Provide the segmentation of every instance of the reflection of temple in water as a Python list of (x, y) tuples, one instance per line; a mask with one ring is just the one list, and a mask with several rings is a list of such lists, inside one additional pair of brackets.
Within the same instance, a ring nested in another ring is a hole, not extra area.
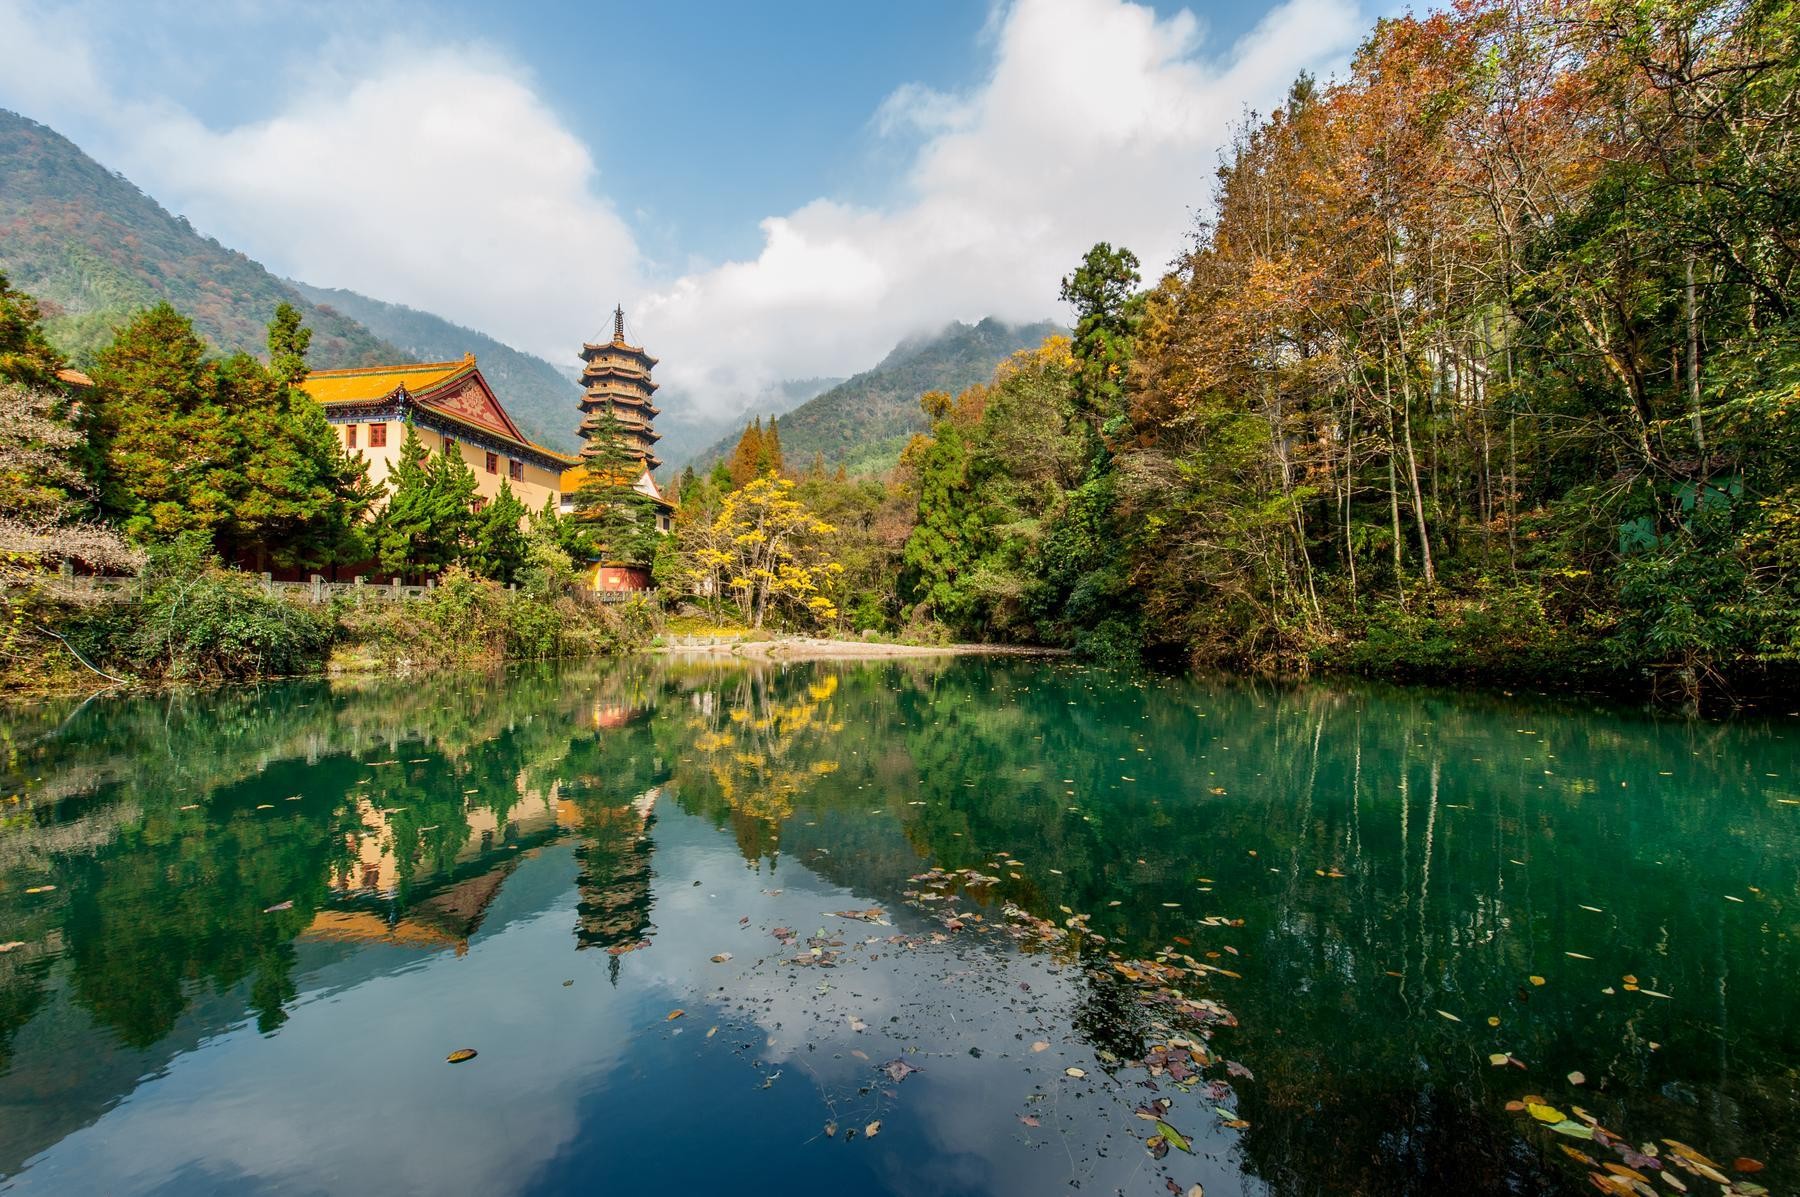
[[(394, 896), (402, 881), (402, 863), (390, 812), (365, 796), (355, 798), (356, 829), (344, 832), (349, 862), (332, 867), (327, 884), (335, 894), (371, 893), (386, 897)], [(559, 824), (559, 809), (566, 804), (553, 784), (546, 793), (521, 787), (520, 796), (503, 818), (487, 806), (469, 808), (461, 814), (467, 829), (463, 842), (453, 851), (443, 868), (453, 873), (505, 844), (553, 830)], [(416, 885), (427, 875), (422, 854), (415, 849), (407, 882)], [(421, 830), (420, 836), (439, 830), (433, 827)]]
[(617, 949), (627, 949), (645, 939), (651, 929), (652, 880), (651, 857), (655, 845), (650, 836), (655, 804), (664, 791), (659, 787), (648, 790), (628, 804), (615, 806), (563, 804), (564, 824), (575, 830), (581, 841), (575, 853), (579, 866), (576, 938), (578, 949), (600, 947), (615, 950), (615, 975)]
[(321, 910), (303, 934), (304, 939), (325, 942), (368, 943), (380, 942), (418, 948), (452, 948), (459, 957), (467, 951), (468, 941), (481, 924), (487, 910), (517, 861), (516, 855), (492, 869), (456, 883), (407, 909), (403, 915), (391, 924), (383, 914), (360, 910)]

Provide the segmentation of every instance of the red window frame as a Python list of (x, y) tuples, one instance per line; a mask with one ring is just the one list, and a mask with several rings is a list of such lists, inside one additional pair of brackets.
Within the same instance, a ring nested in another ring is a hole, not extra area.
[(372, 448), (385, 447), (387, 443), (387, 425), (383, 423), (371, 423), (369, 427), (368, 445)]
[(498, 455), (492, 451), (485, 453), (485, 462), (486, 472), (490, 474), (498, 474)]

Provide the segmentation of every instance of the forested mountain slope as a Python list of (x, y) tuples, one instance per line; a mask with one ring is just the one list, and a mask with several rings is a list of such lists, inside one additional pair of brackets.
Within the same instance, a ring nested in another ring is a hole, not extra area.
[(79, 364), (87, 362), (125, 315), (165, 299), (193, 319), (200, 334), (215, 348), (263, 353), (268, 320), (283, 299), (295, 305), (314, 332), (311, 362), (320, 369), (393, 360), (398, 351), (349, 316), (324, 311), (256, 261), (205, 236), (55, 131), (10, 111), (0, 110), (0, 268), (15, 286), (40, 300), (51, 340)]

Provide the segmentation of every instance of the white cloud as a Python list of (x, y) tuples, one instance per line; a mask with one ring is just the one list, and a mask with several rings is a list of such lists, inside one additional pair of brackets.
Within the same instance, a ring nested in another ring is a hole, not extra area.
[(1165, 18), (1123, 0), (1019, 0), (995, 7), (980, 42), (992, 55), (986, 78), (960, 95), (905, 83), (869, 116), (870, 135), (912, 139), (910, 166), (894, 202), (863, 208), (825, 197), (759, 222), (764, 244), (756, 257), (653, 278), (603, 183), (629, 208), (628, 180), (602, 180), (593, 154), (541, 99), (522, 67), (479, 47), (364, 37), (308, 57), (341, 64), (335, 74), (298, 76), (269, 117), (216, 129), (166, 100), (114, 96), (84, 47), (105, 17), (99, 10), (41, 8), (0, 0), (0, 43), (29, 49), (0, 84), (0, 101), (53, 123), (201, 228), (284, 273), (433, 311), (560, 362), (600, 326), (614, 298), (625, 299), (635, 334), (663, 359), (662, 377), (696, 404), (725, 408), (780, 378), (847, 374), (871, 365), (901, 337), (955, 318), (1038, 319), (1056, 312), (1057, 281), (1095, 240), (1133, 248), (1153, 276), (1174, 256), (1210, 197), (1218, 147), (1246, 106), (1268, 109), (1300, 70), (1327, 71), (1350, 50), (1364, 23), (1355, 0), (1287, 0), (1233, 46), (1209, 46), (1191, 13)]
[(750, 389), (766, 378), (848, 373), (869, 365), (905, 334), (955, 318), (1037, 319), (1056, 311), (1057, 282), (1090, 244), (1103, 239), (1135, 250), (1152, 278), (1176, 255), (1211, 194), (1218, 148), (1247, 106), (1268, 110), (1301, 70), (1328, 71), (1353, 47), (1364, 21), (1351, 0), (1288, 0), (1232, 47), (1208, 48), (1191, 13), (1160, 19), (1149, 9), (1113, 0), (1017, 0), (992, 23), (992, 72), (968, 94), (948, 95), (911, 83), (896, 89), (872, 119), (881, 133), (922, 135), (901, 201), (883, 208), (854, 208), (822, 199), (762, 223), (764, 246), (758, 257), (687, 275), (649, 296), (636, 322), (664, 359), (663, 375), (686, 392)]
[(195, 224), (233, 245), (246, 246), (277, 271), (439, 313), (556, 360), (572, 359), (580, 338), (602, 326), (612, 297), (638, 289), (638, 253), (628, 227), (597, 189), (598, 173), (590, 152), (535, 95), (520, 69), (474, 48), (414, 48), (369, 75), (326, 79), (270, 119), (217, 132), (188, 117), (168, 117), (150, 124), (130, 153), (133, 177), (153, 177)]

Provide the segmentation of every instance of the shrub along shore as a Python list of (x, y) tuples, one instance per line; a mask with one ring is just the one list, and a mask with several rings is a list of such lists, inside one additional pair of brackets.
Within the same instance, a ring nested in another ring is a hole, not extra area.
[(303, 674), (411, 671), (502, 660), (621, 655), (648, 645), (661, 619), (653, 604), (643, 599), (604, 605), (581, 597), (561, 579), (542, 577), (511, 589), (453, 565), (423, 597), (404, 601), (362, 601), (341, 593), (322, 605), (267, 589), (256, 576), (223, 566), (191, 537), (153, 551), (135, 583), (95, 599), (78, 583), (44, 579), (31, 606), (36, 625), (15, 630), (15, 636), (37, 631), (41, 651), (5, 660), (4, 688), (16, 695), (87, 691), (122, 685), (201, 684)]

